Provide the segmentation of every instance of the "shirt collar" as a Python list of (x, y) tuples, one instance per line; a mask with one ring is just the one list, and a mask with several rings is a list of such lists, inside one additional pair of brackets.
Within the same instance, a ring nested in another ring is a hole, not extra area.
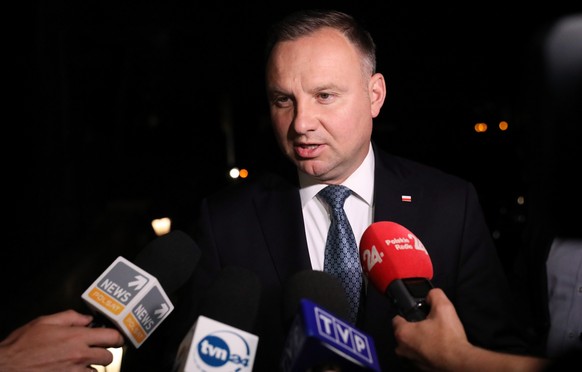
[[(341, 184), (350, 188), (356, 196), (366, 202), (369, 206), (373, 206), (374, 178), (374, 173), (375, 161), (373, 149), (370, 142), (369, 150), (367, 155), (362, 163), (353, 174), (352, 174)], [(319, 183), (312, 177), (302, 172), (298, 172), (301, 199), (303, 207), (309, 200), (314, 198), (318, 192), (328, 185), (327, 184)]]

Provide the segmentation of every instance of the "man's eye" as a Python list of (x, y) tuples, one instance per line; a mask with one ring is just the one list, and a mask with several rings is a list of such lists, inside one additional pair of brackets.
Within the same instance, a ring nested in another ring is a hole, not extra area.
[(331, 93), (319, 93), (317, 99), (322, 103), (331, 103), (335, 101), (336, 95)]
[(280, 107), (284, 107), (289, 105), (291, 101), (289, 97), (283, 96), (279, 96), (281, 97), (275, 97), (273, 100), (273, 104)]

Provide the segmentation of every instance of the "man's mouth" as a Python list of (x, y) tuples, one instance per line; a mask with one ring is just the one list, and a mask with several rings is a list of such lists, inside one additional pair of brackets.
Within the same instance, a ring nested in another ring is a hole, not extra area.
[(321, 154), (323, 147), (321, 144), (295, 144), (294, 147), (295, 153), (298, 157), (305, 158), (314, 158)]

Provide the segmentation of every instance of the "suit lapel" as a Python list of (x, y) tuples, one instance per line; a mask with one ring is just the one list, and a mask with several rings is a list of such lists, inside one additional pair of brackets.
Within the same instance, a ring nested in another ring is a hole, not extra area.
[[(418, 217), (423, 195), (420, 188), (414, 184), (409, 183), (404, 175), (405, 174), (395, 159), (376, 147), (375, 152), (375, 163), (374, 208), (374, 222), (385, 221), (390, 221), (398, 223), (404, 226), (413, 226)], [(370, 327), (377, 327), (378, 323), (390, 318), (396, 314), (395, 310), (384, 294), (377, 291), (374, 286), (373, 290), (368, 289), (365, 302), (363, 302), (365, 315), (359, 319), (365, 322), (359, 325), (365, 328)]]
[(374, 217), (374, 222), (383, 221), (391, 221), (396, 222), (404, 226), (410, 226), (414, 225), (418, 215), (423, 196), (421, 190), (416, 184), (412, 184), (407, 181), (398, 165), (393, 158), (383, 152), (379, 149), (375, 148), (376, 159), (374, 198), (375, 202)]
[(257, 209), (264, 212), (258, 214), (268, 249), (277, 272), (281, 281), (285, 282), (289, 276), (300, 270), (311, 269), (311, 265), (306, 240), (300, 198), (297, 186), (289, 182), (279, 180), (268, 185), (256, 198)]

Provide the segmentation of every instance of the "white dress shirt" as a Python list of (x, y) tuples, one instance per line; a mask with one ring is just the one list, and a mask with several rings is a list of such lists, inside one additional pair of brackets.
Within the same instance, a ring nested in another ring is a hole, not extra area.
[[(315, 182), (311, 177), (299, 172), (300, 192), (306, 234), (312, 270), (323, 270), (325, 245), (328, 231), (331, 221), (328, 207), (325, 202), (317, 197), (317, 193), (328, 185)], [(373, 149), (370, 143), (369, 153), (360, 166), (342, 185), (349, 187), (353, 193), (345, 201), (344, 208), (351, 226), (358, 246), (365, 229), (373, 222), (374, 167), (375, 163)]]
[(547, 343), (547, 353), (549, 357), (555, 357), (568, 350), (575, 349), (582, 351), (582, 239), (564, 239), (556, 238), (553, 242), (546, 263), (548, 286), (548, 295), (550, 319), (550, 328)]

